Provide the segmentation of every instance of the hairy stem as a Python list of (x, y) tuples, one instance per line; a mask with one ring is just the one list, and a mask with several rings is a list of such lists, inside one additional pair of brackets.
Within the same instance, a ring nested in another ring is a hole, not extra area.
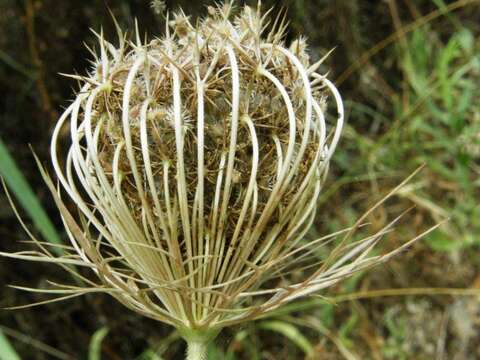
[(197, 341), (191, 340), (192, 341), (187, 341), (187, 360), (207, 360), (207, 352), (208, 342)]
[(215, 339), (215, 337), (219, 334), (220, 330), (219, 328), (213, 329), (199, 329), (179, 328), (178, 331), (183, 338), (187, 344), (187, 349), (186, 360), (207, 360), (207, 352), (208, 344)]

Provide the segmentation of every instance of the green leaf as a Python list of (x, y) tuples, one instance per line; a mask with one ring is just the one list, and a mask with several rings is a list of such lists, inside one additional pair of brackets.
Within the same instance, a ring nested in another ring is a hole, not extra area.
[(163, 360), (163, 358), (157, 354), (155, 350), (151, 349), (149, 349), (145, 351), (136, 359), (139, 360)]
[(444, 252), (450, 252), (458, 250), (462, 248), (465, 244), (460, 241), (452, 239), (451, 237), (439, 231), (437, 231), (430, 234), (425, 239), (426, 243), (434, 250)]
[(225, 353), (220, 349), (213, 343), (210, 343), (208, 347), (208, 353), (207, 359), (212, 360), (222, 360), (226, 358)]
[(471, 31), (465, 28), (455, 34), (456, 38), (457, 38), (460, 45), (465, 52), (470, 53), (474, 50), (475, 40), (475, 38)]
[(348, 320), (343, 323), (339, 331), (339, 335), (344, 341), (348, 341), (348, 337), (355, 328), (358, 323), (359, 315), (355, 312), (354, 312), (349, 316)]
[[(0, 175), (4, 180), (9, 188), (14, 194), (21, 205), (31, 218), (34, 224), (46, 240), (53, 244), (61, 244), (62, 242), (55, 228), (21, 171), (16, 164), (2, 140), (0, 138)], [(62, 249), (54, 247), (54, 249), (58, 254), (62, 254)]]
[(0, 360), (21, 360), (20, 356), (18, 355), (10, 343), (8, 339), (3, 333), (0, 329)]
[(324, 325), (328, 328), (332, 327), (334, 323), (334, 306), (335, 305), (327, 303), (321, 306), (320, 307), (320, 318), (323, 324)]
[(99, 329), (93, 334), (93, 335), (90, 342), (89, 349), (89, 355), (88, 360), (101, 360), (101, 346), (104, 339), (108, 333), (109, 329), (107, 327), (103, 327)]
[(314, 350), (312, 345), (306, 337), (302, 335), (300, 331), (294, 326), (286, 322), (274, 320), (272, 321), (266, 321), (259, 324), (259, 328), (276, 332), (286, 337), (290, 340), (296, 345), (307, 355), (312, 355)]

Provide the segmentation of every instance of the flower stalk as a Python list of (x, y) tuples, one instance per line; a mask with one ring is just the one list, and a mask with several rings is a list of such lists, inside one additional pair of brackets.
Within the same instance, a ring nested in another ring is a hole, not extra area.
[(206, 360), (207, 358), (207, 350), (208, 344), (204, 342), (188, 341), (187, 342), (187, 355), (186, 359), (189, 360)]
[(207, 358), (208, 345), (212, 342), (219, 332), (219, 330), (206, 330), (194, 329), (196, 330), (188, 329), (180, 329), (179, 331), (181, 335), (185, 341), (187, 345), (187, 349), (186, 360), (206, 360)]

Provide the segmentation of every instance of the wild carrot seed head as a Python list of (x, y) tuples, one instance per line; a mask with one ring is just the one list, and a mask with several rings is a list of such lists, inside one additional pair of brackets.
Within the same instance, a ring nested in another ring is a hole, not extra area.
[[(72, 245), (71, 258), (93, 270), (102, 281), (95, 287), (111, 294), (131, 309), (182, 329), (217, 329), (257, 317), (291, 300), (334, 284), (353, 270), (351, 259), (361, 255), (369, 246), (365, 245), (350, 256), (345, 255), (326, 269), (317, 266), (303, 272), (304, 277), (299, 283), (279, 281), (291, 270), (307, 264), (313, 249), (325, 243), (334, 235), (306, 244), (302, 241), (315, 216), (316, 204), (343, 125), (343, 106), (339, 93), (329, 80), (316, 73), (319, 63), (311, 64), (305, 39), (301, 37), (289, 46), (284, 43), (285, 22), (279, 17), (273, 24), (257, 9), (246, 6), (235, 15), (231, 3), (208, 9), (209, 15), (194, 26), (183, 12), (168, 16), (165, 36), (142, 44), (137, 31), (136, 42), (127, 42), (119, 29), (120, 46), (116, 47), (99, 35), (100, 51), (88, 76), (80, 77), (82, 89), (60, 119), (53, 134), (51, 150), (53, 165), (61, 186), (79, 208), (80, 221), (75, 221), (48, 180), (62, 214)], [(328, 125), (325, 116), (327, 97), (338, 109), (338, 122)], [(69, 140), (67, 147), (60, 146), (62, 130), (67, 128)]]

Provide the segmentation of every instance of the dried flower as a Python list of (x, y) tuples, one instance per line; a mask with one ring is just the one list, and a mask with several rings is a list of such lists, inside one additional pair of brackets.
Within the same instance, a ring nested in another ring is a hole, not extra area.
[(156, 15), (163, 15), (166, 9), (166, 6), (164, 1), (160, 0), (153, 0), (152, 2), (151, 0), (150, 6)]
[[(100, 283), (95, 283), (75, 273), (88, 287), (65, 286), (53, 291), (69, 297), (90, 292), (106, 292), (137, 313), (174, 326), (189, 343), (190, 359), (201, 358), (207, 344), (222, 328), (254, 319), (290, 301), (332, 286), (355, 271), (385, 260), (390, 255), (368, 258), (367, 254), (386, 230), (352, 245), (343, 243), (318, 265), (314, 251), (343, 233), (352, 234), (349, 229), (309, 242), (303, 240), (315, 217), (316, 204), (343, 126), (343, 108), (341, 96), (331, 81), (316, 72), (321, 63), (311, 64), (305, 40), (301, 38), (287, 48), (284, 43), (285, 22), (279, 18), (271, 25), (258, 9), (246, 6), (234, 17), (231, 3), (208, 9), (209, 15), (194, 27), (182, 12), (167, 19), (166, 35), (143, 45), (137, 32), (136, 43), (127, 43), (119, 29), (119, 47), (115, 47), (99, 35), (100, 53), (87, 77), (74, 76), (84, 85), (58, 121), (52, 137), (51, 154), (54, 169), (62, 190), (56, 188), (43, 171), (61, 213), (71, 244), (67, 256), (55, 257), (39, 242), (43, 253), (10, 255), (19, 258), (54, 262), (72, 271), (69, 265), (88, 267), (98, 276)], [(78, 221), (69, 213), (60, 196), (64, 191), (76, 205), (80, 214)], [(326, 121), (327, 96), (337, 107), (338, 119), (334, 125)], [(63, 149), (59, 138), (65, 128), (69, 133), (69, 146)], [(301, 268), (302, 281), (289, 281), (289, 274)]]

